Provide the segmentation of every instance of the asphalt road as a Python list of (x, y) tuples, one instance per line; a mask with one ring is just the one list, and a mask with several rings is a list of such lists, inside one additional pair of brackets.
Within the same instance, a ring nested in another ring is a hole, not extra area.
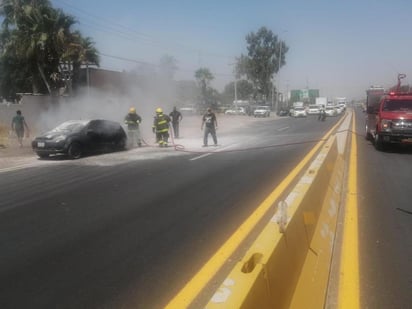
[(412, 179), (412, 146), (406, 147), (391, 147), (388, 151), (380, 152), (375, 150), (372, 143), (364, 139), (364, 115), (359, 109), (357, 113), (358, 151), (358, 190), (361, 194), (358, 198), (359, 228), (360, 278), (360, 292), (361, 308), (412, 308)]
[[(0, 172), (0, 308), (162, 308), (180, 289), (302, 158), (338, 119), (329, 117), (326, 122), (318, 122), (315, 118), (299, 119), (286, 118), (256, 119), (232, 131), (218, 131), (220, 147), (208, 147), (211, 153), (191, 152), (177, 152), (172, 149), (140, 149), (71, 161), (53, 160), (26, 163), (25, 168)], [(392, 205), (392, 215), (404, 230), (397, 230), (398, 235), (386, 236), (401, 240), (399, 233), (410, 232), (410, 215), (395, 209), (400, 205)], [(400, 250), (402, 246), (383, 242), (370, 244), (376, 250), (385, 245), (394, 246)], [(377, 228), (386, 224), (388, 218), (380, 218)], [(376, 158), (388, 155), (373, 153)], [(410, 155), (403, 155), (404, 160), (410, 160)], [(184, 145), (185, 137), (178, 141)]]

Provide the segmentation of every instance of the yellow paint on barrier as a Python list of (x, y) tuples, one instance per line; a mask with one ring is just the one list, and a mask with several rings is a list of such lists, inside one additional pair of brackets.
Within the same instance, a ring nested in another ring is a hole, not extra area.
[(343, 194), (344, 177), (345, 173), (344, 152), (339, 153), (335, 137), (328, 140), (311, 165), (285, 200), (288, 220), (282, 232), (279, 233), (278, 220), (284, 216), (278, 212), (272, 220), (266, 226), (243, 258), (226, 278), (232, 283), (230, 287), (222, 287), (226, 289), (226, 297), (217, 301), (212, 298), (204, 309), (258, 308), (262, 309), (283, 308), (324, 308), (325, 302), (339, 208)]
[[(333, 172), (329, 170), (337, 160), (338, 155), (336, 139), (332, 137), (324, 146), (313, 163), (290, 194), (294, 197), (288, 202), (288, 216), (290, 220), (287, 225), (284, 233), (279, 233), (277, 223), (273, 220), (269, 222), (248, 251), (242, 261), (238, 263), (227, 278), (235, 283), (230, 289), (231, 293), (224, 301), (217, 302), (212, 299), (205, 308), (211, 309), (254, 308), (264, 309), (277, 308), (318, 308), (309, 305), (318, 305), (313, 299), (323, 301), (328, 274), (328, 265), (332, 251), (329, 229), (325, 229), (324, 222), (329, 222), (319, 218), (326, 217), (331, 213), (336, 223), (336, 215), (327, 208), (322, 201), (329, 198), (327, 192), (340, 195), (340, 190), (335, 191), (328, 185), (330, 180), (335, 183), (342, 180), (340, 169), (344, 164), (340, 164), (338, 169), (333, 168)], [(243, 266), (251, 261), (253, 256), (260, 254), (260, 258), (253, 267), (247, 267), (252, 270), (245, 273)], [(317, 239), (323, 238), (320, 245), (318, 241), (314, 242), (315, 235), (319, 235)], [(302, 281), (302, 270), (304, 274)], [(331, 225), (330, 230), (334, 229)]]
[[(314, 231), (312, 239), (310, 241), (310, 249), (307, 253), (305, 261), (289, 308), (323, 308), (325, 304), (326, 293), (333, 250), (337, 220), (338, 218), (338, 210), (342, 196), (344, 173), (344, 161), (342, 156), (338, 155), (335, 161), (334, 167), (330, 173), (333, 173), (329, 182), (324, 183), (325, 179), (321, 180), (326, 192), (320, 209), (319, 210), (320, 214), (316, 223), (313, 227)], [(328, 171), (330, 164), (327, 164)], [(313, 196), (308, 199), (314, 199)]]
[(348, 308), (355, 309), (360, 308), (359, 274), (359, 254), (358, 231), (358, 205), (357, 198), (358, 194), (357, 189), (357, 148), (355, 120), (353, 116), (351, 143), (351, 148), (348, 181), (348, 191), (346, 199), (343, 233), (341, 258), (338, 299), (338, 307), (344, 309)]
[(279, 198), (297, 176), (301, 173), (304, 168), (323, 145), (325, 140), (329, 138), (331, 135), (342, 122), (343, 118), (327, 132), (320, 142), (318, 142), (304, 158), (274, 190), (270, 194), (257, 208), (251, 215), (218, 250), (209, 260), (166, 306), (165, 309), (181, 309), (186, 308), (192, 303), (195, 298), (211, 279), (221, 268), (226, 261), (235, 251), (238, 247), (240, 243), (246, 239), (256, 225)]

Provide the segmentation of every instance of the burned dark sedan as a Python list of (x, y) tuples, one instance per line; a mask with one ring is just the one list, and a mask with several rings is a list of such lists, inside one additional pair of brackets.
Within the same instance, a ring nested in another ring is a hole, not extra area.
[(97, 119), (99, 120), (73, 120), (65, 122), (61, 124), (52, 130), (45, 133), (35, 138), (32, 142), (32, 148), (40, 158), (46, 158), (52, 155), (66, 155), (72, 159), (77, 159), (85, 154), (98, 153), (125, 149), (127, 141), (126, 133), (119, 123), (113, 121)]

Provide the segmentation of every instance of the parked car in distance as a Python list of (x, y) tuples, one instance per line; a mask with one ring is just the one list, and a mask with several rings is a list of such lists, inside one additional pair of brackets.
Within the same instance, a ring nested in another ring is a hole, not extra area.
[(318, 115), (320, 112), (320, 106), (318, 105), (309, 105), (308, 108), (307, 113), (310, 115)]
[(327, 116), (336, 116), (337, 114), (336, 108), (333, 106), (328, 106), (325, 108), (325, 112)]
[(284, 109), (282, 109), (278, 111), (277, 114), (279, 116), (284, 117), (282, 116), (287, 116), (289, 115), (289, 111)]
[(179, 111), (184, 115), (196, 115), (197, 111), (195, 107), (193, 106), (184, 106), (180, 108), (179, 107)]
[(307, 117), (307, 113), (305, 107), (294, 107), (292, 113), (292, 117), (298, 118), (299, 117)]
[(268, 106), (257, 106), (253, 113), (254, 117), (270, 117), (270, 107)]
[(343, 110), (345, 110), (343, 106), (339, 105), (337, 105), (336, 108), (337, 115), (339, 115), (345, 111)]
[(234, 108), (226, 110), (225, 113), (227, 115), (246, 115), (246, 113), (245, 108), (241, 107), (234, 107)]
[(40, 158), (46, 158), (52, 155), (66, 155), (72, 159), (77, 159), (88, 153), (95, 153), (119, 150), (124, 150), (127, 142), (127, 136), (124, 130), (120, 124), (116, 122), (108, 120), (94, 119), (96, 120), (72, 120), (64, 122), (55, 128), (35, 138), (32, 142), (32, 148)]

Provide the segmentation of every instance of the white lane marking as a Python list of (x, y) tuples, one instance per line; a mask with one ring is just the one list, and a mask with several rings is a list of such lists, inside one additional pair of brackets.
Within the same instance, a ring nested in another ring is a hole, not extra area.
[(207, 153), (202, 155), (189, 159), (191, 161), (197, 160), (211, 155), (213, 153)]
[(280, 132), (283, 131), (284, 131), (290, 128), (289, 126), (285, 126), (287, 127), (283, 127), (276, 130)]
[(233, 145), (229, 145), (225, 147), (219, 149), (215, 151), (206, 153), (196, 157), (189, 159), (191, 161), (197, 160), (211, 155), (217, 153), (221, 152), (225, 150), (233, 147), (239, 145), (237, 144), (231, 144)]
[(30, 163), (30, 164), (19, 165), (11, 167), (5, 168), (0, 168), (0, 173), (8, 172), (11, 171), (15, 171), (27, 168), (39, 166), (39, 165), (34, 163)]

